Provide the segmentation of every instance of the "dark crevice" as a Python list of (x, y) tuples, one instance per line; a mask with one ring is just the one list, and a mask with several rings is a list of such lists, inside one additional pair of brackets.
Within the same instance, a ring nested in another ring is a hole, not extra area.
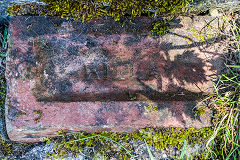
[(204, 11), (200, 12), (197, 16), (204, 16), (209, 15), (209, 10)]
[(38, 101), (49, 102), (94, 102), (98, 101), (103, 102), (116, 101), (121, 102), (121, 101), (125, 102), (130, 101), (142, 101), (151, 100), (155, 102), (170, 101), (191, 101), (198, 100), (204, 97), (203, 93), (185, 92), (187, 91), (183, 89), (182, 88), (183, 92), (168, 92), (160, 93), (156, 91), (152, 90), (148, 91), (129, 91), (121, 92), (101, 93), (84, 93), (82, 94), (74, 93), (54, 95), (50, 97), (45, 97), (43, 96), (38, 98)]

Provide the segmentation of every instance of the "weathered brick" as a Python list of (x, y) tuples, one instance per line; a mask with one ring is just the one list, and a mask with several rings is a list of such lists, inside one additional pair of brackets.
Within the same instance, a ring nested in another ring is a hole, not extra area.
[[(132, 132), (140, 128), (151, 127), (194, 127), (198, 128), (210, 126), (211, 115), (209, 111), (199, 117), (194, 114), (193, 109), (199, 102), (204, 94), (212, 93), (212, 80), (220, 71), (222, 62), (219, 57), (220, 49), (217, 40), (210, 45), (200, 42), (188, 44), (181, 34), (190, 34), (187, 30), (192, 27), (201, 27), (201, 23), (195, 22), (188, 24), (181, 23), (175, 24), (172, 33), (159, 38), (152, 38), (150, 30), (152, 20), (145, 17), (140, 17), (133, 20), (134, 24), (128, 23), (123, 28), (119, 22), (115, 22), (111, 19), (105, 19), (93, 20), (87, 23), (66, 21), (55, 17), (13, 17), (11, 21), (11, 42), (7, 60), (7, 70), (6, 75), (9, 87), (7, 96), (6, 109), (7, 130), (11, 140), (29, 142), (38, 141), (41, 136), (55, 136), (57, 130), (66, 129), (71, 133), (82, 131), (94, 132), (108, 130), (114, 132)], [(149, 109), (148, 105), (154, 105), (153, 109)]]

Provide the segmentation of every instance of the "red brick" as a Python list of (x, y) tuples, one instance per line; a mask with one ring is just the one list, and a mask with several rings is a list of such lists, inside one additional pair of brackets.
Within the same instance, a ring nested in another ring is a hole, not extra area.
[[(151, 24), (151, 19), (144, 17), (137, 18), (133, 20), (135, 24), (128, 23), (123, 29), (120, 24), (110, 19), (104, 19), (94, 20), (88, 23), (66, 21), (55, 17), (13, 17), (11, 21), (11, 43), (7, 63), (7, 70), (6, 74), (9, 88), (7, 96), (6, 109), (7, 131), (11, 140), (29, 142), (38, 141), (41, 136), (56, 136), (56, 130), (67, 129), (71, 134), (80, 131), (94, 132), (107, 130), (114, 132), (130, 132), (147, 127), (194, 127), (198, 128), (210, 126), (211, 115), (209, 111), (200, 116), (194, 116), (193, 109), (205, 94), (212, 92), (212, 79), (220, 70), (221, 61), (218, 55), (221, 49), (216, 49), (217, 43), (207, 46), (204, 52), (200, 47), (206, 44), (200, 43), (189, 45), (182, 37), (171, 34), (158, 38), (153, 39), (150, 32)], [(185, 32), (189, 24), (179, 24), (182, 28), (175, 28), (173, 32), (178, 33)], [(157, 106), (157, 111), (152, 111), (146, 108), (150, 104)]]

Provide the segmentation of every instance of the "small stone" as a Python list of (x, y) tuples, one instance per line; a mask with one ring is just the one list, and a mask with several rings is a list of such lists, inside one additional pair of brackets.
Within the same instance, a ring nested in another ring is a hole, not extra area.
[(210, 16), (214, 17), (218, 17), (223, 15), (222, 14), (221, 15), (217, 9), (210, 9), (209, 12)]
[(163, 153), (162, 156), (162, 158), (167, 158), (168, 157), (167, 154)]

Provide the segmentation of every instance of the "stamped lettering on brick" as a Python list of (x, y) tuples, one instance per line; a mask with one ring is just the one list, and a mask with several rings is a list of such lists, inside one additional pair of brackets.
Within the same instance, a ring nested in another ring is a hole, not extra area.
[[(64, 99), (64, 101), (99, 100), (129, 100), (132, 95), (140, 94), (149, 97), (154, 100), (158, 100), (171, 93), (181, 92), (182, 93), (198, 97), (198, 93), (194, 93), (183, 88), (186, 82), (194, 84), (200, 83), (206, 81), (202, 67), (203, 65), (201, 61), (191, 52), (186, 52), (181, 55), (176, 57), (174, 61), (169, 60), (164, 57), (160, 46), (154, 45), (159, 52), (149, 53), (145, 49), (148, 44), (142, 46), (143, 49), (136, 55), (134, 51), (129, 50), (129, 53), (125, 55), (121, 53), (115, 52), (111, 53), (108, 49), (101, 46), (89, 48), (77, 44), (73, 45), (63, 40), (59, 40), (55, 42), (47, 39), (39, 39), (37, 43), (38, 47), (34, 51), (38, 66), (37, 68), (36, 85), (34, 89), (34, 93), (38, 100), (51, 101), (62, 100), (61, 96), (69, 97)], [(60, 42), (62, 47), (54, 47), (59, 45)], [(193, 74), (193, 77), (189, 77), (189, 74)], [(122, 95), (120, 99), (117, 95)], [(63, 48), (68, 48), (67, 50)]]

